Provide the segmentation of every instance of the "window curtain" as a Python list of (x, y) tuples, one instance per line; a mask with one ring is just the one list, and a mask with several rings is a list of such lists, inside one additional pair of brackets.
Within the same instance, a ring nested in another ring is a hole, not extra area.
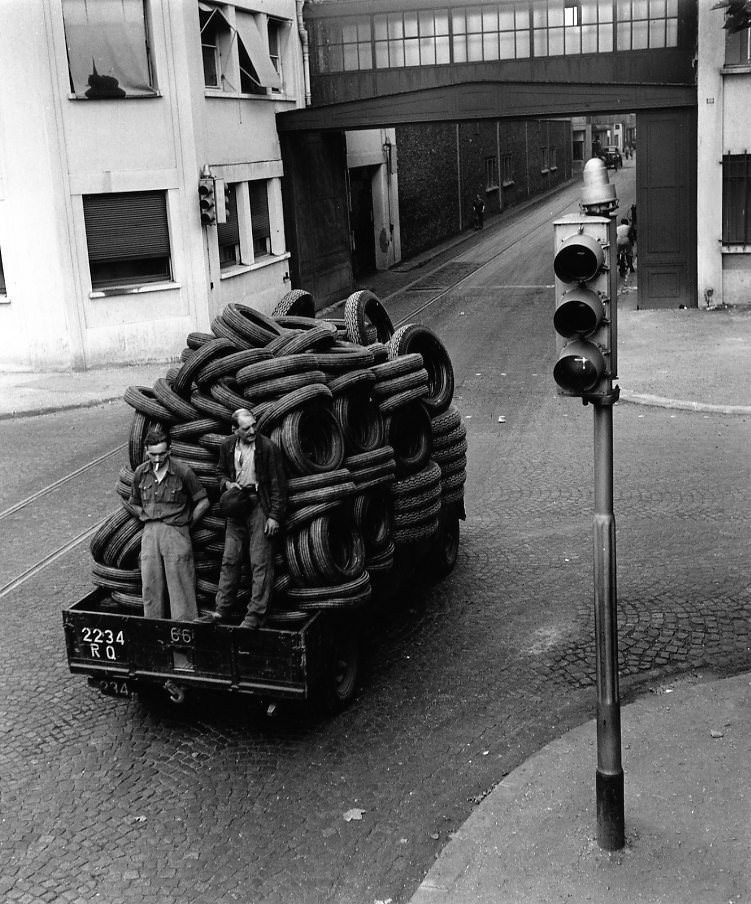
[(107, 99), (154, 94), (150, 72), (146, 33), (144, 0), (63, 0), (63, 13), (72, 91), (78, 96), (90, 99)]

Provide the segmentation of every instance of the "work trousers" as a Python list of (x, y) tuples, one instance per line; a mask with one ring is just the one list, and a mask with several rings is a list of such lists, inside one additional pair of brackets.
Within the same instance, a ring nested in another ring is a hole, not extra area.
[(160, 521), (148, 521), (144, 526), (141, 547), (142, 596), (144, 607), (144, 617), (190, 621), (198, 617), (195, 583), (195, 571), (191, 538), (188, 526), (178, 526), (166, 524)]
[(273, 562), (273, 541), (264, 532), (266, 517), (257, 498), (252, 498), (249, 515), (241, 519), (227, 518), (224, 551), (216, 603), (216, 612), (225, 618), (230, 614), (235, 602), (240, 579), (244, 551), (247, 547), (251, 575), (251, 596), (246, 615), (254, 615), (262, 620), (266, 615), (272, 591), (274, 575)]

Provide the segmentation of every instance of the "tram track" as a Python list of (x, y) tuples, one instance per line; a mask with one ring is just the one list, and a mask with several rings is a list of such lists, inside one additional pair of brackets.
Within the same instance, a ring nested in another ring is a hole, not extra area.
[[(487, 259), (477, 262), (477, 266), (435, 291), (430, 288), (431, 296), (393, 323), (396, 328), (412, 321), (436, 302), (493, 263), (501, 256), (528, 238), (538, 230), (541, 224), (537, 218), (530, 217), (531, 222), (528, 228), (494, 250)], [(0, 600), (5, 597), (94, 534), (105, 519), (101, 519), (37, 560), (0, 587)], [(63, 488), (72, 481), (84, 476), (93, 468), (127, 449), (127, 443), (123, 443), (78, 468), (4, 510), (0, 514), (0, 522)], [(447, 265), (446, 261), (422, 272), (413, 280), (381, 299), (384, 303), (399, 297), (404, 298), (419, 283), (437, 275)], [(568, 202), (551, 215), (555, 218), (570, 210), (572, 201)], [(546, 222), (551, 217), (548, 212)]]

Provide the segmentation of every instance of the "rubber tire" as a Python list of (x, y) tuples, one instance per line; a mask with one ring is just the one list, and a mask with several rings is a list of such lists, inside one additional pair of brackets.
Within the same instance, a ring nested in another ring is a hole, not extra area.
[(353, 293), (346, 299), (344, 308), (347, 339), (351, 341), (363, 345), (367, 345), (370, 339), (367, 321), (375, 327), (377, 340), (383, 343), (387, 343), (394, 333), (393, 324), (387, 312), (375, 294), (369, 290), (360, 290)]
[(305, 290), (301, 289), (293, 289), (286, 293), (279, 301), (273, 310), (272, 317), (291, 315), (303, 316), (313, 318), (315, 317), (315, 302), (312, 294)]
[(392, 359), (408, 353), (418, 352), (423, 355), (424, 366), (429, 374), (429, 393), (424, 403), (434, 416), (448, 409), (453, 397), (455, 382), (453, 368), (447, 349), (438, 336), (428, 327), (418, 324), (407, 324), (396, 330), (389, 343), (389, 354)]
[(455, 512), (444, 506), (440, 518), (439, 528), (431, 546), (431, 574), (439, 578), (446, 577), (454, 568), (457, 560), (460, 540), (460, 532), (459, 519)]

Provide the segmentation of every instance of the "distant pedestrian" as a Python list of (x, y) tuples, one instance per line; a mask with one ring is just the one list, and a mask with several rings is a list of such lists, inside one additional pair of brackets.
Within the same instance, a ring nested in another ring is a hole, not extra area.
[(484, 221), (485, 204), (480, 194), (478, 192), (473, 203), (474, 221), (474, 227), (477, 231), (483, 229)]
[(145, 440), (146, 461), (137, 467), (134, 474), (129, 501), (144, 525), (140, 555), (144, 617), (192, 621), (198, 616), (195, 583), (195, 572), (190, 527), (201, 519), (210, 506), (206, 491), (191, 468), (171, 459), (169, 433), (159, 426), (148, 430)]

